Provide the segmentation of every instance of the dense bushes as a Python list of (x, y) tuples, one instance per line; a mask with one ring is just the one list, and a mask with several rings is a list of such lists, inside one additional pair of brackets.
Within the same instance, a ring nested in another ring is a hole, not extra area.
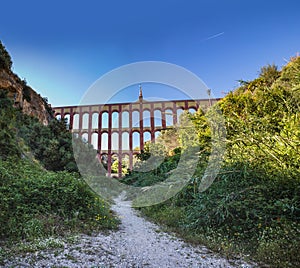
[(18, 136), (23, 139), (26, 145), (28, 145), (35, 158), (40, 161), (43, 166), (48, 170), (57, 171), (61, 171), (66, 170), (72, 172), (78, 171), (73, 154), (72, 145), (72, 137), (67, 129), (66, 124), (63, 120), (59, 121), (55, 119), (49, 122), (48, 126), (42, 125), (37, 119), (31, 118), (21, 113), (18, 113), (18, 117), (17, 124), (19, 125), (18, 132)]
[(193, 242), (202, 243), (217, 251), (231, 255), (246, 254), (257, 260), (272, 264), (276, 267), (297, 267), (300, 263), (296, 256), (300, 249), (300, 172), (293, 178), (287, 178), (284, 173), (270, 179), (266, 173), (244, 163), (236, 163), (232, 166), (228, 165), (222, 169), (221, 173), (208, 190), (202, 193), (195, 193), (192, 183), (186, 187), (183, 191), (166, 203), (141, 209), (145, 214), (161, 223), (166, 224), (174, 230)]
[(20, 150), (18, 144), (16, 129), (16, 112), (14, 108), (13, 109), (13, 104), (11, 100), (6, 97), (7, 92), (0, 89), (0, 160), (5, 159), (10, 156), (15, 156), (20, 155)]
[[(226, 142), (226, 155), (221, 169), (218, 176), (212, 185), (204, 192), (197, 192), (198, 178), (201, 178), (209, 150), (210, 134), (205, 116), (199, 111), (194, 115), (190, 116), (197, 130), (199, 139), (198, 143), (202, 154), (193, 179), (185, 189), (174, 197), (163, 204), (141, 209), (145, 214), (160, 222), (164, 223), (190, 240), (203, 243), (214, 249), (227, 254), (248, 254), (257, 261), (262, 261), (276, 267), (300, 267), (299, 253), (300, 246), (300, 125), (300, 57), (292, 59), (280, 72), (275, 66), (269, 66), (262, 68), (260, 76), (252, 82), (243, 81), (238, 89), (230, 93), (218, 103), (224, 115), (227, 133)], [(149, 177), (144, 173), (140, 176), (134, 174), (124, 180), (138, 186), (143, 185), (143, 180), (150, 186), (153, 173), (159, 174), (159, 178), (154, 177), (154, 182), (164, 178), (172, 168), (165, 170), (166, 165), (162, 164), (157, 170), (149, 172)], [(166, 173), (161, 176), (160, 171)]]
[(111, 213), (108, 205), (94, 193), (90, 189), (82, 178), (75, 174), (64, 172), (46, 172), (39, 167), (26, 160), (9, 159), (6, 161), (0, 161), (0, 229), (1, 239), (32, 239), (48, 235), (60, 235), (67, 231), (75, 231), (73, 230), (87, 231), (104, 228), (111, 228), (116, 227), (117, 222)]
[[(167, 178), (168, 174), (166, 173), (176, 167), (180, 158), (180, 151), (175, 150), (174, 155), (164, 158), (164, 159), (158, 168), (155, 169), (148, 172), (141, 172), (135, 171), (131, 172), (130, 176), (125, 176), (122, 180), (123, 183), (132, 185), (138, 187), (142, 187), (152, 185), (161, 181), (162, 181)], [(147, 150), (138, 155), (139, 159), (149, 160), (148, 159), (150, 154), (148, 150), (146, 149)], [(135, 168), (138, 168), (139, 163), (138, 161)]]
[(33, 155), (47, 170), (58, 171), (66, 170), (72, 172), (76, 172), (78, 171), (73, 153), (72, 144), (72, 137), (67, 129), (66, 124), (63, 120), (59, 121), (53, 118), (47, 126), (41, 124), (37, 119), (24, 114), (20, 111), (13, 107), (13, 102), (7, 96), (7, 91), (0, 89), (0, 96), (0, 159), (5, 159), (9, 156), (20, 156), (25, 153), (25, 147), (28, 147)]
[(12, 61), (10, 56), (6, 49), (0, 40), (0, 69), (2, 68), (6, 70), (11, 70), (12, 65)]
[[(23, 114), (12, 106), (12, 102), (7, 98), (5, 92), (1, 90), (0, 101), (0, 180), (0, 239), (9, 240), (24, 239), (28, 240), (51, 235), (62, 235), (67, 231), (87, 231), (105, 228), (114, 228), (118, 223), (109, 210), (109, 206), (92, 191), (78, 173), (69, 173), (73, 171), (78, 171), (72, 149), (72, 140), (64, 122), (53, 119), (48, 126), (44, 126), (35, 119)], [(82, 147), (88, 147), (82, 141), (78, 140)], [(44, 168), (53, 171), (46, 171)]]
[[(107, 203), (96, 195), (88, 186), (84, 179), (79, 175), (72, 148), (72, 137), (66, 127), (66, 123), (53, 118), (47, 126), (42, 125), (37, 119), (24, 114), (18, 109), (13, 106), (13, 101), (7, 97), (7, 91), (0, 88), (0, 232), (1, 248), (7, 241), (15, 242), (22, 239), (33, 240), (40, 237), (63, 235), (67, 232), (80, 231), (90, 231), (111, 228), (115, 228), (119, 221), (113, 216)], [(10, 70), (12, 62), (8, 53), (0, 41), (0, 69)], [(88, 152), (82, 156), (89, 154), (94, 158), (88, 162), (94, 165), (96, 152), (92, 151), (89, 145), (78, 139), (79, 149)], [(23, 80), (23, 98), (30, 102), (30, 89)], [(48, 111), (51, 115), (50, 106), (46, 105)], [(47, 105), (47, 99), (43, 100)]]

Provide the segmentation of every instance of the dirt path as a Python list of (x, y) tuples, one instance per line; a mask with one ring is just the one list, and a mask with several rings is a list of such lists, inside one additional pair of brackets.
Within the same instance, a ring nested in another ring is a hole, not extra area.
[(142, 267), (168, 267), (172, 268), (195, 267), (255, 267), (240, 261), (229, 261), (210, 252), (204, 247), (192, 247), (174, 236), (162, 232), (157, 225), (153, 224), (138, 216), (138, 213), (130, 207), (128, 203), (117, 199), (115, 204), (112, 208), (118, 215), (122, 222), (119, 230), (115, 232), (111, 232), (107, 235), (99, 234), (95, 236), (82, 235), (79, 240), (79, 243), (71, 244), (65, 244), (63, 249), (59, 250), (50, 250), (31, 253), (22, 258), (18, 258), (4, 266), (7, 267), (116, 267), (121, 268)]

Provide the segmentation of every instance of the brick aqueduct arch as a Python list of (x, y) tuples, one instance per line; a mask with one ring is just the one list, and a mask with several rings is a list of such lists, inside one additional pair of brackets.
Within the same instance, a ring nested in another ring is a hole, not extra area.
[[(187, 100), (159, 101), (153, 101), (149, 102), (143, 99), (142, 92), (140, 89), (139, 101), (132, 103), (126, 103), (104, 104), (75, 106), (53, 107), (55, 117), (63, 119), (67, 119), (70, 132), (78, 134), (92, 144), (93, 143), (95, 149), (99, 151), (101, 158), (106, 155), (107, 159), (107, 174), (110, 178), (112, 174), (112, 167), (113, 157), (116, 156), (118, 160), (118, 177), (122, 177), (122, 160), (124, 156), (129, 156), (129, 169), (132, 170), (134, 155), (140, 152), (144, 147), (144, 133), (150, 134), (150, 139), (153, 143), (156, 137), (156, 133), (174, 126), (178, 121), (179, 114), (184, 110), (195, 111), (200, 107), (205, 110), (218, 100), (211, 99)], [(133, 139), (134, 133), (138, 133), (139, 141), (139, 149), (133, 147)], [(114, 142), (118, 145), (113, 147), (113, 136), (119, 136)], [(113, 114), (117, 116), (117, 120), (113, 118)], [(103, 139), (105, 135), (107, 139), (105, 143)], [(144, 117), (145, 113), (148, 113), (148, 117)], [(102, 119), (106, 114), (106, 120)], [(123, 139), (125, 132), (127, 137)], [(96, 139), (92, 135), (97, 134)], [(128, 118), (125, 118), (125, 113)]]

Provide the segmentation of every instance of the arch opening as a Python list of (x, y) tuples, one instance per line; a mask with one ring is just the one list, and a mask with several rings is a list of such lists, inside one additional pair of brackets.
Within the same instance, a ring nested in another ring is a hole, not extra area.
[(108, 128), (108, 112), (103, 112), (101, 115), (101, 120), (102, 128)]
[(91, 144), (92, 144), (94, 149), (98, 150), (98, 133), (92, 133), (91, 140)]
[(79, 114), (74, 114), (73, 119), (73, 124), (72, 128), (75, 130), (78, 130), (79, 128)]
[(122, 113), (122, 128), (129, 128), (129, 112), (125, 111), (123, 112)]
[(97, 113), (93, 113), (92, 118), (92, 128), (94, 129), (98, 129), (99, 118), (99, 114)]
[(173, 111), (171, 109), (167, 109), (165, 110), (166, 126), (173, 126)]
[(139, 127), (140, 125), (140, 116), (138, 111), (133, 111), (132, 116), (132, 127)]
[(118, 128), (119, 126), (119, 113), (115, 111), (115, 112), (112, 113), (112, 128)]
[(127, 150), (131, 149), (129, 147), (129, 133), (127, 132), (123, 132), (122, 135), (122, 150)]
[(150, 111), (148, 110), (144, 110), (143, 113), (143, 126), (146, 127), (150, 127), (151, 125), (151, 118)]
[(108, 133), (102, 133), (101, 138), (101, 150), (108, 150)]
[(154, 113), (154, 123), (155, 127), (160, 126), (162, 126), (162, 114), (160, 110), (155, 110)]
[(89, 114), (88, 113), (84, 113), (82, 117), (82, 129), (88, 129), (89, 121)]

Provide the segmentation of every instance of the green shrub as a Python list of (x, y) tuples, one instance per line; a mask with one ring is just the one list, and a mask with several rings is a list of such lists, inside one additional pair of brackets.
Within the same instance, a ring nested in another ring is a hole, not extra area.
[[(205, 245), (224, 254), (246, 254), (257, 261), (261, 261), (274, 267), (299, 267), (300, 235), (300, 153), (299, 149), (300, 139), (300, 57), (294, 57), (280, 72), (275, 65), (270, 65), (261, 69), (260, 77), (250, 82), (243, 82), (240, 88), (230, 93), (218, 103), (224, 115), (227, 132), (226, 142), (227, 149), (223, 165), (217, 177), (209, 188), (204, 192), (197, 192), (197, 186), (205, 168), (205, 163), (209, 157), (210, 135), (203, 113), (199, 111), (190, 117), (196, 127), (201, 151), (201, 155), (197, 169), (191, 182), (179, 193), (163, 204), (141, 209), (146, 215), (161, 223), (165, 224), (188, 239)], [(125, 181), (134, 185), (150, 184), (166, 178), (170, 169), (167, 164), (172, 158), (167, 158), (157, 170), (141, 174), (133, 173)]]
[(71, 172), (76, 172), (78, 171), (73, 154), (71, 133), (67, 130), (66, 124), (63, 120), (59, 121), (55, 119), (51, 120), (47, 126), (42, 125), (37, 119), (28, 116), (21, 113), (18, 113), (16, 125), (18, 126), (18, 135), (31, 150), (35, 158), (40, 161), (43, 166), (48, 170), (59, 171), (67, 170)]
[(80, 230), (85, 231), (104, 228), (113, 228), (117, 226), (117, 221), (110, 212), (109, 205), (92, 192), (83, 179), (74, 174), (63, 172), (47, 172), (29, 162), (24, 160), (8, 159), (9, 160), (0, 162), (0, 233), (2, 239), (15, 239), (19, 238), (32, 239), (43, 236), (63, 234), (66, 231)]
[(265, 227), (261, 233), (260, 239), (258, 240), (257, 257), (264, 262), (272, 264), (273, 267), (283, 268), (288, 267), (300, 267), (300, 261), (299, 257), (300, 247), (300, 223), (287, 222), (285, 221), (275, 226)]
[(0, 69), (2, 68), (6, 70), (11, 70), (12, 65), (12, 61), (10, 56), (5, 47), (0, 40)]
[(18, 147), (18, 143), (16, 127), (16, 111), (13, 107), (13, 102), (7, 96), (7, 91), (0, 88), (0, 160), (5, 159), (10, 156), (20, 156), (20, 151)]

